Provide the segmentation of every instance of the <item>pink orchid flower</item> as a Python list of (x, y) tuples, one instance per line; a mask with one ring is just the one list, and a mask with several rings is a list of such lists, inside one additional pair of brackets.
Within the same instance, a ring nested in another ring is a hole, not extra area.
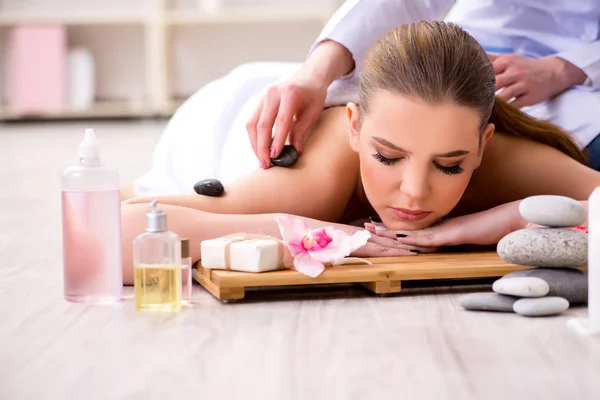
[(348, 256), (357, 249), (365, 245), (370, 237), (370, 233), (365, 230), (358, 231), (351, 236), (330, 226), (323, 228), (311, 230), (303, 220), (282, 216), (274, 218), (278, 224), (282, 238), (294, 260), (294, 266), (299, 272), (314, 278), (324, 271), (325, 267), (324, 263), (336, 262)]

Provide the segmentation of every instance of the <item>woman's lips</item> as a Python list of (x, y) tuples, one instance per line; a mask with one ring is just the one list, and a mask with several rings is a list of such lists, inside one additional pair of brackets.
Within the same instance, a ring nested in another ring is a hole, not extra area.
[(401, 220), (408, 221), (418, 221), (423, 219), (427, 217), (431, 214), (431, 211), (414, 210), (394, 208), (391, 208), (396, 217)]

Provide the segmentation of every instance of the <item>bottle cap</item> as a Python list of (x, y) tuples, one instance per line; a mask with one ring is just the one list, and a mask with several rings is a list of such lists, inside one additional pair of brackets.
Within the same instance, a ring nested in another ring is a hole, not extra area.
[(182, 238), (181, 241), (181, 258), (186, 258), (190, 257), (190, 250), (189, 243), (189, 239), (185, 238)]
[(85, 130), (84, 140), (79, 144), (79, 158), (84, 159), (100, 159), (100, 152), (99, 143), (96, 138), (95, 133), (93, 129), (89, 128)]
[(151, 204), (149, 210), (147, 214), (147, 225), (146, 232), (165, 232), (167, 229), (166, 214), (161, 210), (156, 207), (158, 200), (154, 200)]

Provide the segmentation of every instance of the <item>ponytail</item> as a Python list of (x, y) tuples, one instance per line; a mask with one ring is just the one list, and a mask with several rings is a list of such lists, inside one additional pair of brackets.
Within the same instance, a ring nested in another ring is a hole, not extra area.
[(570, 135), (557, 126), (547, 121), (539, 120), (528, 115), (496, 96), (489, 122), (495, 124), (495, 131), (503, 133), (515, 137), (530, 140), (547, 145), (556, 149), (584, 165), (588, 165), (584, 152), (579, 147)]

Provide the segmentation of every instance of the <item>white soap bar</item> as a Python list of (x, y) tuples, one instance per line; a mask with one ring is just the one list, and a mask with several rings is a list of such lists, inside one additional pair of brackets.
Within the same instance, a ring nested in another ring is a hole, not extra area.
[[(281, 269), (282, 255), (282, 246), (275, 239), (271, 240), (267, 239), (248, 239), (241, 241), (236, 241), (229, 246), (230, 262), (230, 269), (235, 271), (252, 272), (263, 272)], [(204, 268), (215, 269), (226, 269), (225, 258), (225, 249), (227, 244), (237, 238), (235, 237), (224, 237), (202, 241), (201, 244), (201, 263)]]

